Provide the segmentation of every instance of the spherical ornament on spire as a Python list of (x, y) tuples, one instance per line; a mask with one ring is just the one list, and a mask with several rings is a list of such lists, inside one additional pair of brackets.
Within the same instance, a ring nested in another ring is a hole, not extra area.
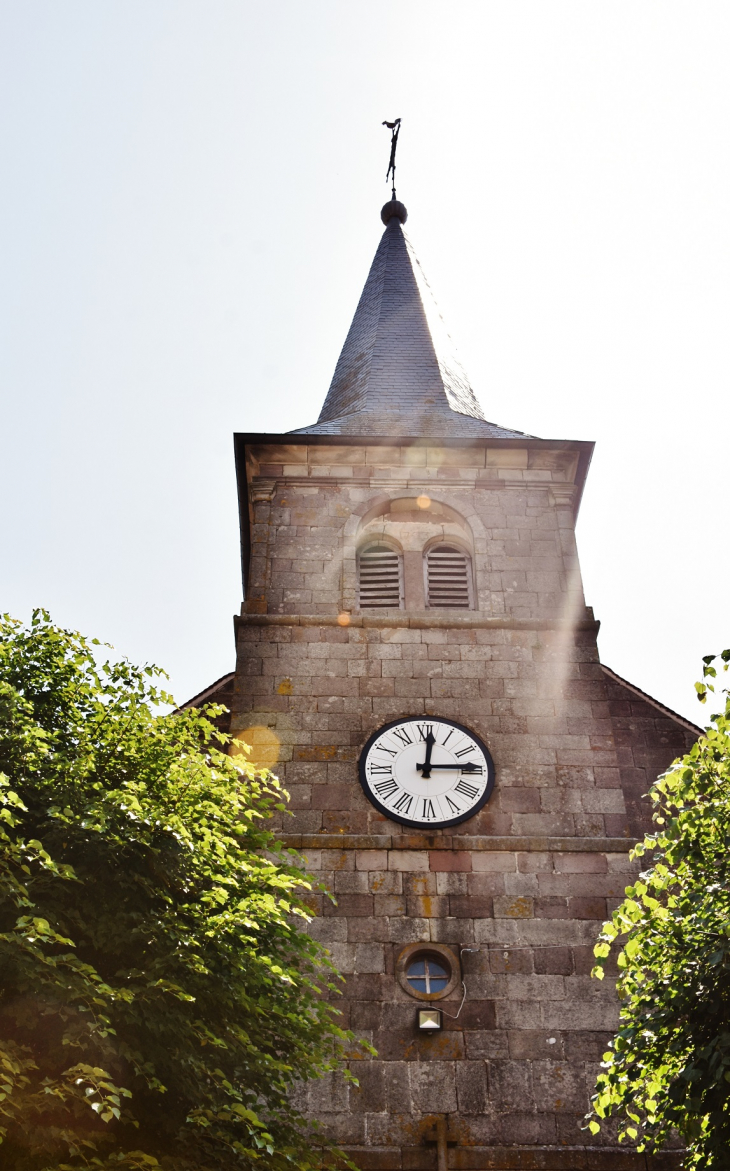
[(381, 219), (386, 226), (390, 220), (395, 217), (403, 224), (406, 222), (408, 213), (405, 205), (396, 199), (392, 199), (384, 205), (381, 211)]

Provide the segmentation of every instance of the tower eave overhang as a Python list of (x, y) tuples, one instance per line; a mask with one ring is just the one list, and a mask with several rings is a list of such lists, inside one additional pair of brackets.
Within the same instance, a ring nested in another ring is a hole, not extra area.
[[(571, 453), (577, 457), (574, 476), (573, 515), (577, 517), (590, 464), (595, 446), (594, 441), (544, 439), (538, 438), (445, 437), (416, 435), (365, 435), (345, 434), (327, 435), (297, 432), (273, 433), (233, 433), (238, 494), (244, 590), (247, 584), (251, 537), (251, 520), (249, 500), (249, 475), (247, 450), (255, 446), (287, 447), (297, 446), (366, 447), (429, 447), (491, 449), (526, 449), (530, 451), (557, 451)], [(314, 485), (323, 481), (313, 480)], [(539, 481), (532, 487), (540, 487)]]

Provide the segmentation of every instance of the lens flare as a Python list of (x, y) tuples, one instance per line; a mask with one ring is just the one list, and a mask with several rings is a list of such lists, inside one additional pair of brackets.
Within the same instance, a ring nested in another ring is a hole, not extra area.
[(265, 726), (251, 726), (234, 733), (236, 742), (231, 747), (231, 754), (235, 756), (244, 754), (252, 764), (259, 768), (273, 768), (279, 761), (280, 741), (272, 728)]

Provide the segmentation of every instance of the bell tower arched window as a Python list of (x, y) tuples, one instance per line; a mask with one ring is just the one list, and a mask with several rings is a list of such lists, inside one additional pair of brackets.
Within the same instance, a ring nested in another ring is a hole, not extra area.
[(358, 557), (358, 595), (360, 608), (403, 608), (403, 564), (401, 554), (393, 547), (380, 542), (367, 545), (361, 550)]
[(428, 549), (425, 556), (425, 579), (427, 606), (434, 608), (453, 608), (468, 609), (473, 607), (473, 593), (471, 560), (468, 554), (454, 545), (446, 544), (438, 544)]

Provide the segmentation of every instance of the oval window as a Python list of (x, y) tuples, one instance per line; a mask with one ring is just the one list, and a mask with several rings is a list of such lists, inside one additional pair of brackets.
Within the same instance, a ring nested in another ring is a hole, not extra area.
[(408, 944), (400, 953), (396, 961), (395, 970), (396, 979), (404, 992), (419, 1000), (429, 1002), (447, 997), (453, 993), (461, 979), (459, 958), (451, 948), (445, 945), (435, 944)]
[(444, 991), (452, 976), (443, 963), (430, 956), (415, 959), (406, 969), (406, 978), (411, 988), (416, 992), (428, 995)]

